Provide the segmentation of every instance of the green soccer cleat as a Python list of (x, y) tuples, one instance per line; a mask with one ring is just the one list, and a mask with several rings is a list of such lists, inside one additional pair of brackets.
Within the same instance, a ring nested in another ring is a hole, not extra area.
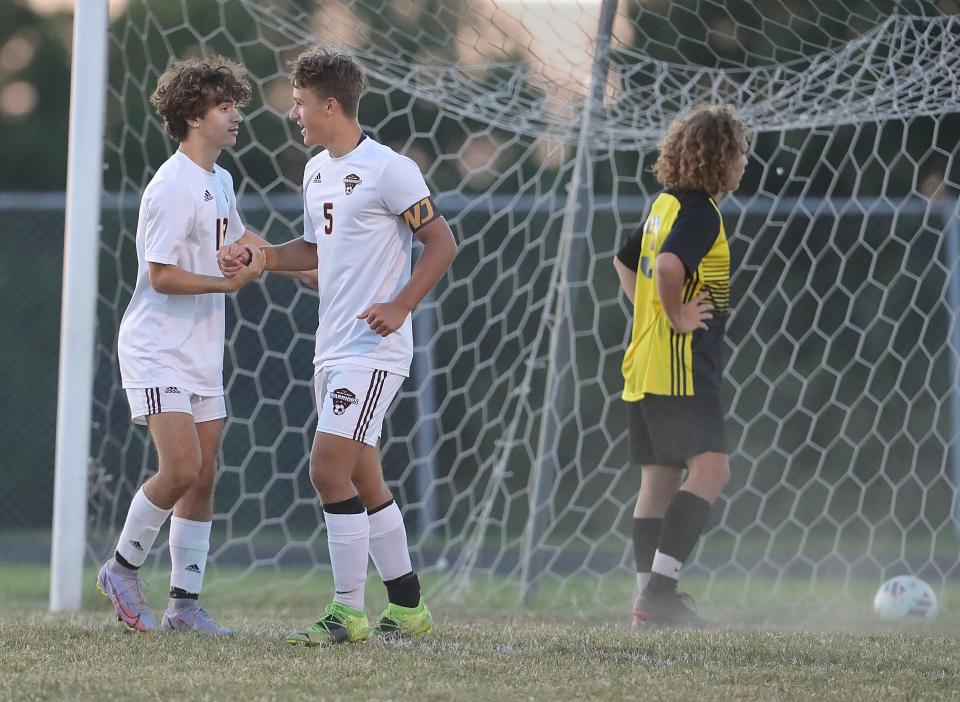
[(288, 644), (295, 645), (320, 646), (351, 642), (361, 642), (366, 640), (370, 633), (369, 620), (363, 611), (356, 610), (341, 603), (334, 602), (327, 606), (320, 620), (308, 627), (291, 633), (285, 638)]
[(379, 621), (372, 634), (376, 636), (387, 638), (403, 638), (421, 636), (429, 633), (432, 629), (432, 615), (421, 597), (417, 606), (413, 608), (405, 607), (391, 603), (381, 615)]

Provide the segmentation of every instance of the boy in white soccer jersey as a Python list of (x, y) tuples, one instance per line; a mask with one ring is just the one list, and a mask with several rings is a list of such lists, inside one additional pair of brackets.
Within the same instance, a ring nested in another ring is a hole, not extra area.
[[(413, 349), (411, 312), (443, 276), (458, 251), (452, 232), (437, 210), (417, 165), (363, 133), (358, 121), (358, 104), (366, 79), (356, 59), (316, 48), (303, 52), (295, 62), (292, 75), (294, 106), (289, 116), (301, 126), (305, 145), (326, 147), (306, 164), (304, 178), (304, 236), (282, 245), (264, 248), (267, 271), (318, 270), (319, 312), (315, 359), (315, 386), (318, 420), (309, 473), (323, 505), (336, 594), (317, 623), (288, 635), (288, 643), (312, 645), (365, 640), (371, 631), (363, 606), (368, 557), (372, 559), (387, 589), (389, 603), (373, 631), (374, 635), (413, 636), (430, 632), (433, 620), (421, 597), (419, 580), (411, 565), (402, 515), (383, 479), (378, 443), (384, 416), (409, 371)], [(240, 271), (249, 258), (238, 244), (220, 259), (225, 274)], [(425, 246), (411, 275), (411, 249), (414, 235)]]
[(222, 277), (217, 260), (218, 248), (244, 234), (230, 174), (214, 163), (224, 148), (234, 147), (242, 118), (237, 108), (247, 103), (252, 93), (243, 67), (219, 56), (208, 60), (178, 60), (161, 76), (151, 100), (171, 137), (180, 143), (179, 150), (160, 167), (143, 193), (137, 231), (138, 275), (135, 289), (119, 329), (119, 363), (134, 423), (147, 424), (159, 457), (158, 473), (145, 482), (133, 498), (114, 556), (99, 570), (98, 587), (111, 600), (119, 619), (133, 630), (154, 630), (157, 623), (143, 595), (138, 569), (144, 562), (160, 529), (172, 512), (169, 542), (172, 565), (170, 599), (160, 629), (227, 634), (198, 604), (209, 547), (216, 456), (226, 413), (223, 393), (224, 293), (233, 292), (261, 275), (265, 259), (259, 248), (250, 249), (251, 264), (232, 278)]

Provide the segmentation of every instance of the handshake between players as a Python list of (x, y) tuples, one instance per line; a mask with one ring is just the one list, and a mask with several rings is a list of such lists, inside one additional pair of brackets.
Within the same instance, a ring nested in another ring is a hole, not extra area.
[(229, 245), (221, 246), (217, 253), (217, 260), (224, 277), (233, 278), (239, 274), (245, 274), (254, 279), (259, 278), (265, 270), (266, 262), (266, 256), (263, 248), (243, 245), (238, 243), (234, 243)]

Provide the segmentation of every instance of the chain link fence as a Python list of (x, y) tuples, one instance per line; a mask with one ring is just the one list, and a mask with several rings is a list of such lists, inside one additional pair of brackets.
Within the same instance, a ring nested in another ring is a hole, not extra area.
[[(0, 336), (0, 365), (3, 369), (3, 390), (0, 394), (0, 442), (3, 479), (0, 483), (0, 532), (47, 530), (51, 522), (57, 393), (57, 378), (65, 199), (62, 193), (39, 194), (0, 193), (0, 233), (4, 254), (0, 260), (0, 290), (4, 301), (3, 332)], [(16, 555), (19, 539), (2, 539), (3, 549)]]

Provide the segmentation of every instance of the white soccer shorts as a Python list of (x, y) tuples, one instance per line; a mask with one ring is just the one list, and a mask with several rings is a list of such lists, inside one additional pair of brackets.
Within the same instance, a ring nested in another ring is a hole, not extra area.
[(180, 412), (192, 415), (195, 423), (199, 423), (223, 418), (227, 416), (224, 396), (198, 396), (178, 387), (169, 386), (165, 387), (126, 389), (127, 398), (130, 406), (132, 419), (135, 424), (147, 425), (146, 416), (167, 412)]
[(351, 365), (339, 365), (320, 369), (314, 377), (314, 389), (318, 414), (317, 431), (353, 439), (372, 446), (376, 446), (380, 436), (385, 415), (404, 381), (404, 377), (386, 371)]

